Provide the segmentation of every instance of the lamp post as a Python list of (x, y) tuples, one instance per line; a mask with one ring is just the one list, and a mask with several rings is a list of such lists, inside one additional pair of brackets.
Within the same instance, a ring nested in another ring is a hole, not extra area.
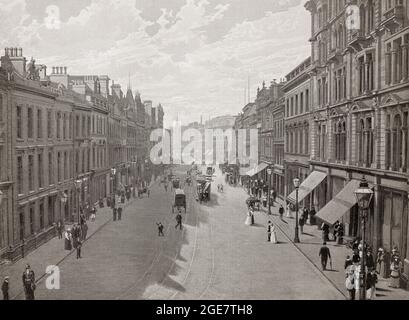
[(361, 216), (362, 240), (362, 254), (360, 272), (360, 300), (366, 300), (366, 247), (365, 243), (366, 231), (366, 222), (369, 208), (374, 194), (373, 190), (369, 186), (367, 180), (363, 177), (358, 189), (354, 193), (356, 197)]
[(267, 199), (268, 203), (268, 214), (271, 215), (271, 207), (270, 203), (271, 199), (271, 180), (272, 170), (270, 166), (267, 170), (268, 178), (268, 195)]
[(299, 228), (298, 213), (299, 209), (298, 200), (298, 193), (300, 185), (300, 180), (299, 178), (295, 178), (293, 181), (296, 193), (296, 217), (295, 232), (294, 243), (300, 243), (299, 234)]
[(112, 181), (111, 192), (114, 196), (115, 194), (115, 189), (114, 191), (115, 182), (116, 172), (116, 168), (111, 168), (111, 183)]

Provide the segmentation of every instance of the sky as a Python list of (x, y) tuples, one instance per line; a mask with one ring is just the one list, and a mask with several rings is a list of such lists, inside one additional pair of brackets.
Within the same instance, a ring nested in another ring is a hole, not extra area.
[(130, 79), (132, 90), (140, 92), (142, 99), (162, 104), (165, 112), (165, 125), (169, 125), (177, 118), (186, 123), (226, 114), (237, 115), (244, 106), (248, 76), (250, 77), (251, 99), (255, 98), (257, 88), (265, 80), (268, 85), (273, 79), (281, 79), (306, 58), (310, 55), (310, 15), (304, 7), (305, 1), (301, 0), (71, 0), (0, 0), (0, 48), (11, 47), (22, 47), (24, 55), (48, 66), (67, 66), (69, 75), (82, 74), (108, 75), (126, 91)]

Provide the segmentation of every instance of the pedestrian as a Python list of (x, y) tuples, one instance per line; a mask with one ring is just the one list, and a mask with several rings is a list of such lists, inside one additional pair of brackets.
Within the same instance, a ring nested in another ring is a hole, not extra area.
[(316, 215), (316, 211), (314, 207), (312, 207), (309, 213), (310, 219), (310, 225), (314, 225), (316, 224), (316, 220), (315, 215)]
[(73, 248), (75, 248), (76, 249), (78, 241), (78, 237), (79, 233), (77, 227), (77, 226), (78, 225), (74, 224), (71, 231), (72, 239), (72, 244)]
[(353, 263), (351, 257), (348, 255), (346, 258), (344, 265), (344, 269), (346, 270), (349, 266), (353, 265)]
[(341, 222), (338, 228), (337, 235), (337, 244), (339, 245), (343, 245), (344, 228), (343, 224)]
[(83, 258), (81, 256), (82, 243), (81, 240), (79, 240), (77, 246), (76, 251), (76, 255), (77, 259)]
[(393, 255), (392, 262), (390, 268), (391, 272), (390, 275), (391, 279), (390, 282), (389, 287), (396, 288), (400, 288), (400, 275), (402, 267), (402, 263), (399, 256), (395, 255), (394, 257)]
[(176, 217), (176, 221), (177, 223), (175, 227), (177, 229), (179, 227), (181, 231), (182, 229), (182, 217), (180, 211), (179, 212)]
[(366, 279), (366, 299), (369, 300), (374, 300), (376, 297), (376, 283), (378, 282), (378, 278), (376, 274), (375, 270), (372, 270), (368, 272)]
[(359, 264), (361, 260), (359, 253), (359, 250), (357, 249), (356, 248), (353, 252), (352, 260), (353, 264)]
[(375, 263), (371, 248), (368, 248), (366, 255), (366, 267), (368, 268), (368, 272), (369, 271), (375, 270)]
[(380, 248), (378, 249), (377, 258), (377, 264), (376, 269), (377, 273), (381, 275), (384, 274), (385, 266), (384, 262), (385, 258), (384, 248)]
[(328, 242), (329, 240), (329, 235), (330, 227), (324, 222), (321, 227), (322, 231), (322, 239), (324, 242)]
[(251, 210), (250, 207), (247, 213), (247, 216), (245, 222), (246, 225), (249, 226), (251, 225), (252, 221), (251, 215), (252, 216)]
[(88, 226), (87, 223), (84, 223), (81, 227), (81, 235), (82, 241), (85, 241), (87, 237)]
[(308, 224), (309, 218), (309, 212), (307, 207), (304, 207), (303, 211), (304, 221), (305, 219), (305, 224)]
[(168, 190), (168, 185), (167, 181), (164, 185), (165, 191), (166, 193)]
[(337, 241), (337, 235), (340, 224), (339, 220), (338, 222), (337, 220), (333, 226), (333, 240), (336, 241)]
[(117, 209), (115, 208), (113, 208), (113, 221), (116, 221), (117, 219)]
[(252, 209), (250, 210), (251, 218), (251, 225), (253, 226), (255, 223), (254, 209)]
[(62, 239), (63, 235), (63, 224), (61, 220), (60, 219), (57, 223), (57, 227), (58, 239)]
[(356, 283), (355, 285), (356, 277), (355, 266), (353, 265), (349, 265), (346, 270), (346, 280), (345, 284), (349, 295), (349, 300), (355, 300), (356, 290)]
[(271, 236), (272, 222), (270, 221), (268, 221), (267, 230), (267, 242), (271, 242)]
[(276, 229), (274, 224), (272, 222), (271, 227), (271, 231), (270, 242), (276, 244), (278, 243), (276, 232)]
[(290, 202), (287, 203), (286, 212), (286, 217), (288, 218), (292, 218), (291, 207), (291, 206)]
[(34, 292), (36, 288), (35, 281), (35, 275), (29, 264), (27, 264), (26, 267), (25, 271), (23, 272), (22, 279), (25, 294), (26, 300), (35, 300), (35, 297)]
[(7, 275), (4, 279), (2, 286), (2, 288), (3, 300), (9, 300), (9, 278)]
[(304, 234), (303, 227), (304, 229), (305, 222), (304, 217), (302, 214), (299, 219), (299, 223), (301, 234)]
[(91, 222), (95, 222), (96, 218), (96, 210), (92, 212), (91, 217)]
[(164, 227), (162, 223), (160, 221), (159, 223), (157, 223), (158, 230), (158, 234), (159, 238), (160, 236), (164, 236), (163, 229), (164, 231)]
[(122, 218), (122, 213), (123, 209), (122, 206), (119, 206), (118, 211), (118, 220), (121, 220)]
[(285, 211), (283, 205), (280, 205), (279, 211), (280, 219), (282, 220), (283, 219), (284, 211)]
[(275, 189), (273, 187), (272, 193), (273, 207), (274, 205), (274, 204), (276, 201), (277, 194)]
[(72, 250), (72, 240), (71, 229), (68, 229), (64, 234), (64, 249), (70, 251)]
[(322, 268), (324, 271), (328, 269), (327, 268), (328, 259), (331, 260), (331, 256), (329, 248), (327, 247), (327, 243), (324, 241), (322, 246), (319, 252), (319, 256), (321, 257), (321, 262)]

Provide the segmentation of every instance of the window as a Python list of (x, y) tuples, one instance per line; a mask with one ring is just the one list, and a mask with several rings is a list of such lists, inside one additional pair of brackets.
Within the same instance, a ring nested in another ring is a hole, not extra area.
[(17, 120), (17, 137), (18, 139), (22, 139), (22, 108), (21, 106), (17, 106), (16, 113), (18, 114), (16, 116)]
[(23, 194), (23, 161), (22, 156), (18, 156), (17, 159), (17, 174), (18, 194)]
[(30, 226), (30, 234), (33, 235), (35, 231), (35, 210), (34, 206), (31, 206), (29, 210)]
[(60, 139), (60, 135), (61, 123), (61, 114), (58, 112), (56, 116), (57, 128), (57, 139)]
[(37, 112), (37, 138), (40, 139), (42, 138), (42, 129), (43, 131), (42, 124), (42, 113), (41, 109), (38, 109)]
[(49, 169), (49, 185), (53, 185), (54, 184), (53, 163), (53, 153), (51, 152), (49, 152), (48, 161), (49, 159), (49, 165), (48, 163)]
[(40, 153), (38, 155), (38, 178), (39, 188), (42, 188), (43, 186), (43, 155), (44, 154)]
[(44, 204), (42, 200), (39, 205), (39, 216), (40, 230), (43, 230), (44, 228)]
[(28, 171), (29, 187), (29, 191), (33, 191), (34, 189), (34, 157), (33, 155), (29, 155), (28, 158), (29, 165), (28, 167)]
[(59, 151), (57, 154), (57, 182), (61, 182), (61, 169), (60, 171), (61, 165), (61, 154)]
[(345, 161), (346, 159), (346, 122), (344, 121), (340, 121), (335, 124), (334, 132), (335, 148), (335, 160), (340, 161)]
[(68, 163), (67, 152), (64, 152), (64, 180), (67, 180), (68, 178)]
[(21, 208), (19, 211), (19, 218), (20, 236), (20, 240), (23, 240), (25, 237), (25, 221), (24, 208)]
[(66, 140), (67, 134), (67, 118), (65, 112), (63, 115), (63, 139)]
[(34, 123), (32, 122), (34, 121), (33, 116), (33, 108), (29, 107), (28, 109), (27, 118), (28, 124), (27, 122), (28, 134), (28, 138), (32, 138), (34, 137), (33, 128)]
[(310, 100), (309, 95), (309, 91), (307, 88), (306, 93), (306, 112), (309, 112), (309, 98)]
[(304, 92), (300, 93), (300, 114), (303, 114), (304, 112), (304, 93), (302, 93)]
[(47, 136), (50, 140), (53, 136), (52, 135), (53, 126), (52, 125), (52, 113), (49, 109), (47, 112)]
[(48, 200), (48, 225), (51, 226), (54, 222), (54, 199), (53, 197), (49, 197)]

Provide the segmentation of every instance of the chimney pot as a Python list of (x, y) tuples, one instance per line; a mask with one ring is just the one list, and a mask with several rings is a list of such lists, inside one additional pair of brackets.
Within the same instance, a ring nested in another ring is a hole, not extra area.
[(64, 73), (66, 76), (67, 72), (67, 67), (64, 67)]
[(19, 56), (22, 57), (23, 55), (22, 48), (19, 48)]

